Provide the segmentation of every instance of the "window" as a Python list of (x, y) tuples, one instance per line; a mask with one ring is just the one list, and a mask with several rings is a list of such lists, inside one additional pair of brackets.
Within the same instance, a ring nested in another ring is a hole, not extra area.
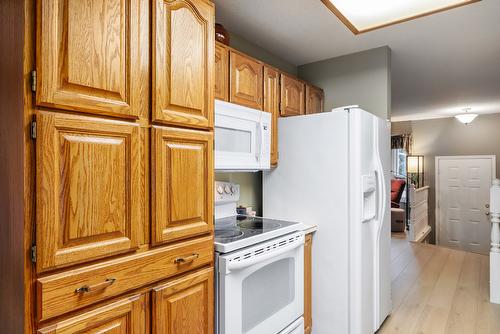
[(403, 149), (392, 149), (392, 172), (395, 177), (404, 178), (406, 178), (406, 162), (407, 152)]

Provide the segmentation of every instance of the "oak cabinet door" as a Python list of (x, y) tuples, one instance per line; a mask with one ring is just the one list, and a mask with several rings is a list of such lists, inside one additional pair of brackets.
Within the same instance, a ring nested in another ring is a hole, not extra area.
[(229, 63), (228, 65), (229, 52), (227, 48), (223, 45), (219, 43), (216, 43), (215, 50), (215, 98), (221, 100), (228, 101), (229, 89)]
[(272, 68), (266, 66), (264, 69), (264, 111), (272, 113), (271, 132), (271, 165), (276, 166), (278, 162), (278, 122), (279, 112), (280, 96), (279, 81), (280, 76), (278, 71)]
[(153, 104), (153, 120), (160, 123), (189, 126), (199, 128), (213, 128), (214, 70), (215, 41), (214, 36), (214, 6), (210, 1), (200, 0), (155, 0), (153, 4), (153, 82), (152, 94)]
[(305, 84), (301, 81), (285, 74), (281, 74), (281, 116), (294, 116), (301, 115), (305, 114)]
[(323, 112), (324, 110), (324, 93), (322, 89), (315, 87), (311, 85), (307, 84), (306, 87), (306, 114), (310, 114)]
[(263, 104), (262, 98), (263, 90), (263, 67), (262, 63), (242, 54), (230, 50), (230, 102), (246, 106), (252, 108), (262, 110)]
[(152, 334), (212, 334), (214, 325), (213, 306), (214, 308), (213, 291), (213, 268), (208, 268), (180, 278), (158, 287), (153, 290), (152, 303)]
[(213, 228), (213, 184), (214, 180), (213, 171), (213, 134), (209, 132), (175, 128), (161, 127), (152, 127), (152, 208), (153, 225), (151, 243), (156, 244), (177, 240), (211, 232)]
[(37, 270), (42, 271), (101, 258), (137, 249), (142, 214), (140, 197), (141, 177), (140, 165), (141, 151), (138, 126), (125, 122), (44, 112), (37, 114), (38, 133), (36, 143), (36, 198)]
[(92, 113), (135, 118), (148, 112), (148, 105), (143, 101), (148, 101), (149, 81), (149, 6), (148, 0), (95, 0), (91, 1), (71, 0), (37, 0), (38, 13), (37, 22), (37, 78), (36, 103), (41, 106)]
[(146, 311), (149, 306), (149, 295), (135, 295), (126, 298), (95, 309), (75, 315), (68, 319), (59, 321), (53, 324), (38, 330), (37, 334), (72, 334), (76, 333), (83, 334), (93, 334), (97, 333), (104, 334), (148, 334), (149, 322)]

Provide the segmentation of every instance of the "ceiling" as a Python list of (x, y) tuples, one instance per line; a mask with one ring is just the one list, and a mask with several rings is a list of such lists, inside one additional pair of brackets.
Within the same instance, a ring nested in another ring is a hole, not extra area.
[(487, 0), (359, 35), (355, 35), (349, 30), (318, 0), (215, 0), (217, 21), (223, 24), (228, 30), (241, 36), (295, 65), (299, 65), (387, 45), (392, 49), (392, 121), (449, 117), (460, 112), (461, 108), (470, 107), (474, 113), (500, 113), (500, 0)]

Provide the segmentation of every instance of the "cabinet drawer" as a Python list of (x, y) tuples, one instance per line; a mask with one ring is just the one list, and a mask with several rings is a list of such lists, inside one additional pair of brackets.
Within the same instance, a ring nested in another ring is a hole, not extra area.
[(148, 326), (148, 319), (146, 310), (149, 305), (149, 295), (134, 295), (98, 308), (75, 315), (68, 319), (58, 321), (55, 323), (44, 327), (38, 330), (37, 334), (57, 334), (86, 333), (93, 333), (110, 334), (114, 333), (129, 334), (146, 334)]
[(44, 277), (37, 280), (37, 310), (38, 320), (45, 320), (94, 303), (155, 282), (208, 264), (213, 263), (213, 236), (208, 236), (139, 253), (76, 269)]

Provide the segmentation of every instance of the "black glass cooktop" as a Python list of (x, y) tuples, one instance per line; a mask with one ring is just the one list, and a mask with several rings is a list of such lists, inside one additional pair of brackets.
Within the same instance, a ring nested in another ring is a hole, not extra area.
[(230, 217), (218, 219), (215, 222), (215, 242), (224, 244), (260, 235), (266, 233), (289, 227), (299, 223), (264, 218), (260, 217), (252, 217), (239, 215)]

